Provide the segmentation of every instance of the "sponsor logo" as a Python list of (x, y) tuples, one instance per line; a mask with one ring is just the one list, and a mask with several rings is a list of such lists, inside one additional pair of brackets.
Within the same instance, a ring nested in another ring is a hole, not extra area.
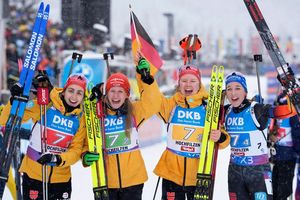
[(186, 118), (184, 119), (200, 120), (201, 116), (200, 118), (200, 113), (191, 111), (180, 111), (182, 110), (178, 111), (178, 117), (179, 119)]
[(239, 117), (229, 117), (227, 121), (227, 125), (234, 126), (243, 126), (244, 124), (244, 119)]
[(65, 127), (72, 128), (73, 124), (73, 121), (63, 118), (57, 115), (54, 115), (53, 122), (53, 123), (58, 124)]
[(105, 119), (105, 127), (110, 126), (115, 126), (123, 124), (123, 119), (122, 118), (119, 118), (115, 119)]

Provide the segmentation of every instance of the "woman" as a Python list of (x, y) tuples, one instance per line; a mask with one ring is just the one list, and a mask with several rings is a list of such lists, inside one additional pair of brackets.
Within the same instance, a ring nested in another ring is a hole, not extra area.
[(240, 73), (234, 72), (226, 77), (226, 96), (231, 105), (226, 106), (225, 127), (231, 138), (231, 156), (228, 171), (228, 183), (230, 199), (240, 200), (249, 199), (272, 199), (272, 193), (271, 170), (268, 157), (267, 136), (267, 131), (268, 119), (273, 116), (270, 113), (271, 105), (265, 105), (252, 102), (247, 99), (247, 86), (245, 77)]
[[(30, 118), (36, 123), (33, 126), (28, 148), (19, 170), (23, 175), (23, 199), (43, 199), (43, 193), (42, 170), (42, 165), (47, 165), (48, 195), (49, 199), (71, 199), (71, 171), (70, 166), (79, 161), (86, 134), (85, 125), (85, 121), (82, 117), (82, 103), (86, 86), (86, 78), (82, 75), (73, 75), (68, 78), (64, 88), (53, 88), (50, 93), (50, 99), (51, 101), (47, 107), (47, 128), (47, 152), (42, 154), (41, 146), (40, 115), (39, 106), (35, 100), (28, 102), (23, 120), (26, 121)], [(1, 119), (2, 122), (6, 120)]]
[[(162, 104), (159, 113), (162, 118), (167, 125), (167, 148), (163, 153), (154, 171), (155, 174), (163, 178), (162, 183), (162, 200), (172, 199), (179, 200), (187, 198), (188, 199), (193, 199), (195, 189), (198, 166), (201, 147), (201, 140), (204, 128), (204, 124), (206, 111), (206, 104), (204, 101), (209, 96), (201, 81), (201, 75), (199, 70), (193, 66), (183, 66), (180, 70), (177, 91), (171, 98), (162, 97)], [(229, 143), (229, 136), (219, 130), (213, 130), (210, 135), (210, 139), (220, 144), (220, 148), (226, 147)]]
[[(140, 100), (133, 102), (129, 101), (130, 91), (130, 86), (127, 77), (121, 73), (112, 74), (107, 80), (105, 90), (107, 95), (104, 97), (105, 107), (105, 127), (106, 151), (108, 155), (106, 158), (106, 163), (109, 197), (110, 200), (140, 200), (142, 197), (142, 192), (144, 184), (148, 178), (144, 162), (140, 151), (138, 139), (138, 129), (142, 123), (156, 113), (157, 113), (160, 105), (160, 95), (158, 86), (149, 75), (150, 69), (149, 63), (145, 59), (141, 59), (138, 63), (137, 69), (138, 73), (145, 69), (148, 78), (137, 76), (138, 81), (142, 80), (141, 86), (142, 91)], [(89, 152), (85, 152), (82, 157), (83, 163), (86, 166), (91, 165), (92, 161), (99, 160), (99, 155)], [(94, 90), (99, 98), (101, 98), (99, 84)]]
[[(286, 199), (293, 194), (293, 182), (295, 166), (296, 165), (297, 153), (299, 153), (300, 126), (299, 118), (296, 114), (286, 119), (273, 119), (274, 124), (273, 128), (269, 130), (270, 139), (274, 144), (275, 152), (271, 152), (272, 160), (274, 165), (272, 174), (273, 196), (273, 200)], [(275, 105), (288, 105), (288, 97), (283, 93), (278, 95)]]

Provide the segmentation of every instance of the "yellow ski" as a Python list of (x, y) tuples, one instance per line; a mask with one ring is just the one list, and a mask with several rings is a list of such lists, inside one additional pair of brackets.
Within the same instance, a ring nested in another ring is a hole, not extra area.
[(211, 130), (218, 128), (220, 107), (222, 98), (222, 90), (224, 74), (224, 66), (219, 66), (214, 65), (212, 69), (211, 79), (209, 89), (209, 95), (206, 110), (206, 114), (204, 128), (204, 132), (202, 137), (200, 157), (199, 165), (197, 175), (197, 182), (194, 197), (195, 200), (211, 200), (213, 192), (213, 179), (212, 175), (214, 168), (213, 166), (216, 164), (217, 160), (214, 160), (215, 150), (215, 143), (209, 139), (210, 134)]
[[(92, 102), (89, 98), (91, 90), (87, 89), (85, 94), (84, 103), (84, 109), (86, 125), (88, 143), (89, 151), (91, 152), (98, 153), (100, 157), (98, 161), (93, 163), (91, 166), (94, 197), (95, 200), (108, 200), (108, 192), (106, 176), (105, 165), (105, 161), (103, 151), (103, 143), (102, 132), (100, 122), (99, 118), (97, 116), (96, 107), (97, 101), (96, 97)], [(90, 83), (89, 88), (92, 87)]]

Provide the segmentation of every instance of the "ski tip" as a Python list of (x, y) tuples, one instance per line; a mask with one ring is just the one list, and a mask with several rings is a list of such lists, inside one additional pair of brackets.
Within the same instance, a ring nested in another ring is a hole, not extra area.
[(49, 16), (50, 9), (50, 5), (48, 3), (45, 9), (43, 14), (43, 18), (44, 20), (48, 20)]
[(222, 66), (219, 66), (219, 73), (224, 73), (224, 66), (220, 65)]
[(212, 71), (217, 72), (218, 66), (217, 65), (213, 65), (212, 70)]
[(50, 9), (50, 4), (47, 4), (45, 9), (44, 14), (45, 12), (49, 13)]
[(44, 6), (44, 2), (41, 2), (38, 10), (38, 13), (43, 14), (45, 5)]
[(43, 12), (44, 8), (44, 2), (41, 2), (39, 6), (38, 12)]

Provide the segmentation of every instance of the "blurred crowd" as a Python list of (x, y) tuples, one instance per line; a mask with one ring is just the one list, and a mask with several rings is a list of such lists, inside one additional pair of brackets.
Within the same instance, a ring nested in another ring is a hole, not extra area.
[[(80, 34), (75, 32), (72, 28), (66, 27), (61, 23), (54, 23), (49, 20), (47, 26), (47, 31), (44, 40), (39, 60), (38, 69), (45, 70), (53, 83), (57, 85), (57, 77), (59, 73), (58, 62), (59, 56), (63, 49), (64, 50), (68, 49), (82, 51), (91, 50), (95, 50), (96, 47), (93, 43), (93, 35), (88, 33), (80, 32)], [(26, 53), (27, 48), (31, 35), (36, 13), (36, 8), (32, 5), (25, 6), (18, 4), (9, 7), (10, 11), (9, 10), (10, 15), (6, 21), (5, 37), (6, 41), (7, 75), (8, 83), (8, 88), (10, 88), (11, 84), (19, 78), (19, 71), (17, 61), (19, 58), (23, 58)]]
[[(82, 52), (87, 51), (93, 51), (98, 52), (100, 44), (99, 43), (99, 37), (97, 40), (95, 33), (85, 30), (75, 30), (61, 23), (55, 23), (50, 20), (48, 20), (47, 31), (44, 40), (39, 60), (38, 69), (46, 71), (51, 81), (55, 85), (59, 84), (57, 83), (60, 68), (58, 64), (61, 54), (63, 50), (74, 50)], [(35, 19), (37, 7), (32, 3), (24, 5), (18, 3), (9, 6), (9, 16), (6, 21), (6, 25), (5, 36), (6, 40), (7, 76), (8, 89), (13, 82), (17, 81), (19, 77), (18, 59), (24, 57), (31, 36), (32, 28)], [(211, 68), (214, 64), (226, 66), (227, 69), (234, 69), (249, 74), (255, 74), (255, 69), (253, 59), (251, 53), (243, 54), (243, 55), (236, 53), (231, 55), (232, 50), (228, 47), (226, 51), (226, 55), (221, 59), (216, 59), (208, 58), (215, 52), (222, 52), (218, 47), (212, 48), (209, 41), (204, 41), (205, 45), (198, 54), (197, 59), (194, 63), (201, 68), (203, 76), (210, 76)], [(261, 67), (260, 73), (263, 74), (271, 71), (275, 71), (272, 62), (270, 62), (269, 56), (264, 56), (264, 62)], [(114, 53), (117, 54), (124, 54), (128, 51), (130, 55), (131, 40), (124, 39), (124, 45), (121, 49), (113, 45)], [(174, 66), (176, 68), (182, 64), (181, 56), (181, 52), (177, 51), (172, 58), (166, 58), (165, 52), (161, 52), (162, 57), (167, 60), (172, 59), (177, 61), (178, 65)], [(295, 59), (286, 59), (288, 60), (296, 74), (300, 72), (300, 64), (293, 62), (297, 58), (294, 56)], [(252, 42), (254, 47), (258, 46)], [(166, 69), (168, 67), (163, 67), (162, 70)], [(165, 80), (171, 77), (164, 77)], [(294, 51), (292, 55), (297, 54)], [(262, 42), (259, 46), (263, 46)]]

